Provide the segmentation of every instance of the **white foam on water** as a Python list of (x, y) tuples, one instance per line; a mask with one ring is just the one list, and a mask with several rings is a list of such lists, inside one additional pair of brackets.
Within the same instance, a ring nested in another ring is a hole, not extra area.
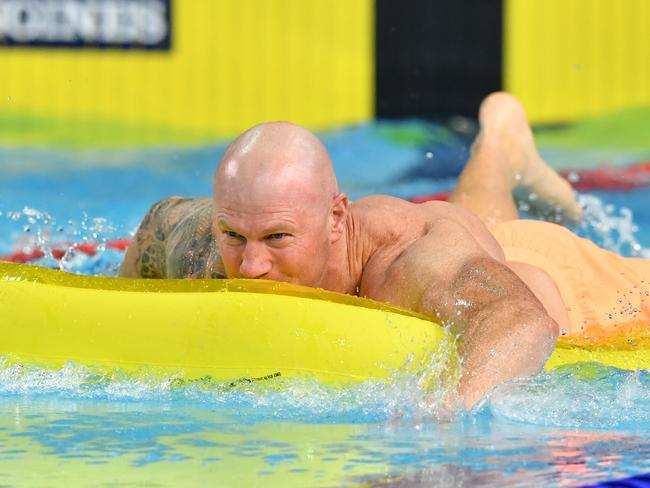
[(650, 374), (646, 371), (625, 371), (595, 363), (580, 363), (582, 364), (562, 367), (550, 372), (545, 372), (528, 381), (514, 382), (496, 387), (488, 402), (489, 408), (494, 416), (518, 422), (547, 426), (606, 429), (621, 428), (647, 431), (650, 426)]
[(596, 196), (587, 194), (580, 194), (577, 199), (584, 212), (584, 221), (579, 230), (580, 234), (594, 241), (603, 247), (615, 253), (640, 257), (650, 257), (650, 249), (644, 249), (637, 239), (635, 234), (640, 230), (635, 223), (632, 210), (626, 207), (618, 208), (614, 205), (605, 203)]

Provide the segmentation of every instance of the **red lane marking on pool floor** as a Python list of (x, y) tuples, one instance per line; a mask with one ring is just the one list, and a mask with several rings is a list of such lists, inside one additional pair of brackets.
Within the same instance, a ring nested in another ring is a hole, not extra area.
[[(585, 170), (571, 170), (561, 171), (560, 174), (571, 183), (574, 189), (581, 191), (606, 190), (611, 191), (628, 191), (638, 188), (650, 186), (650, 160), (630, 166), (624, 167), (611, 167), (605, 166), (593, 169)], [(447, 200), (451, 192), (440, 192), (436, 193), (409, 198), (408, 201), (415, 203), (421, 203), (434, 200)]]
[[(53, 247), (50, 251), (51, 256), (58, 260), (62, 259), (69, 250), (73, 250), (78, 251), (90, 256), (95, 255), (99, 246), (99, 243), (81, 243), (81, 244)], [(37, 247), (24, 251), (17, 251), (5, 256), (0, 256), (0, 261), (6, 261), (20, 263), (28, 263), (39, 259), (45, 256), (45, 252), (41, 249)], [(131, 241), (128, 239), (118, 239), (105, 243), (106, 248), (124, 252)]]
[(650, 161), (645, 162), (626, 167), (608, 167), (606, 166), (590, 170), (572, 171), (564, 171), (560, 174), (568, 179), (576, 190), (583, 191), (601, 190), (620, 191), (626, 191), (643, 187), (650, 186)]

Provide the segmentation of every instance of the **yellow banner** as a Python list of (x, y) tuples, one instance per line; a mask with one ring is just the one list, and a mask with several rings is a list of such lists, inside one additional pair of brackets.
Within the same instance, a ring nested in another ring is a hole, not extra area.
[(0, 117), (7, 114), (79, 122), (87, 121), (126, 124), (135, 127), (158, 127), (162, 132), (177, 131), (188, 139), (229, 137), (263, 120), (289, 120), (316, 129), (363, 121), (373, 117), (374, 93), (373, 0), (176, 0), (171, 3), (171, 51), (162, 50), (0, 46)]
[(569, 121), (631, 106), (650, 105), (650, 1), (641, 0), (505, 0), (504, 45), (504, 87), (522, 100), (532, 121), (547, 123)]

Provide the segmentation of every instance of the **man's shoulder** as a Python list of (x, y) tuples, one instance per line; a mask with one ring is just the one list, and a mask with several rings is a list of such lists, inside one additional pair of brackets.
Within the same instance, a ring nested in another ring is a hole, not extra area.
[(386, 195), (371, 195), (352, 203), (350, 209), (355, 218), (365, 221), (372, 222), (384, 227), (389, 226), (405, 227), (410, 224), (419, 226), (436, 219), (456, 213), (456, 205), (441, 201), (421, 203), (413, 203), (403, 199)]
[(378, 221), (379, 222), (387, 218), (389, 219), (396, 214), (412, 213), (414, 209), (410, 208), (413, 204), (404, 200), (395, 197), (384, 195), (373, 195), (364, 197), (351, 203), (350, 208), (350, 212), (357, 220), (364, 221), (365, 223)]
[(363, 243), (373, 256), (381, 258), (381, 262), (393, 255), (400, 253), (403, 248), (415, 239), (423, 235), (428, 219), (428, 213), (421, 205), (412, 203), (402, 199), (385, 195), (373, 195), (361, 199), (351, 204), (350, 213), (356, 240)]
[(363, 198), (352, 205), (350, 212), (361, 241), (369, 243), (369, 248), (379, 255), (398, 255), (421, 238), (425, 238), (420, 245), (427, 243), (434, 246), (439, 242), (454, 236), (458, 239), (476, 240), (492, 254), (500, 256), (500, 249), (483, 223), (469, 211), (455, 204), (442, 201), (414, 203), (390, 196), (377, 195)]
[[(365, 222), (370, 223), (367, 227), (372, 230), (368, 233), (378, 236), (378, 242), (382, 242), (392, 248), (399, 247), (404, 249), (412, 244), (417, 244), (418, 247), (434, 247), (442, 249), (473, 249), (476, 243), (492, 257), (499, 261), (504, 261), (503, 251), (485, 224), (475, 214), (459, 205), (443, 201), (433, 201), (422, 203), (413, 203), (393, 197), (383, 196), (373, 196), (363, 200), (359, 214), (366, 215)], [(449, 239), (459, 244), (449, 247)]]
[(363, 243), (366, 257), (362, 280), (362, 294), (376, 299), (387, 300), (392, 296), (392, 285), (386, 283), (386, 276), (406, 250), (427, 233), (427, 227), (431, 221), (444, 214), (444, 210), (449, 204), (442, 202), (431, 204), (417, 204), (391, 196), (373, 195), (354, 202), (350, 211), (354, 225), (355, 239)]
[(413, 204), (403, 199), (388, 195), (382, 195), (379, 194), (375, 195), (370, 195), (354, 201), (352, 205), (355, 207), (363, 209), (372, 209), (394, 207), (407, 207), (413, 205)]

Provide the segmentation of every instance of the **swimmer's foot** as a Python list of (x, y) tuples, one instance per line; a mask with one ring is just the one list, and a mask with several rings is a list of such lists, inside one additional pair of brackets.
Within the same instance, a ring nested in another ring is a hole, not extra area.
[(582, 220), (582, 210), (569, 183), (557, 174), (551, 167), (546, 164), (538, 153), (522, 106), (513, 96), (502, 92), (489, 95), (481, 104), (479, 116), (481, 131), (472, 149), (475, 154), (480, 151), (488, 151), (490, 159), (511, 177), (515, 196), (523, 208), (533, 215), (549, 216), (562, 223), (575, 224)]

